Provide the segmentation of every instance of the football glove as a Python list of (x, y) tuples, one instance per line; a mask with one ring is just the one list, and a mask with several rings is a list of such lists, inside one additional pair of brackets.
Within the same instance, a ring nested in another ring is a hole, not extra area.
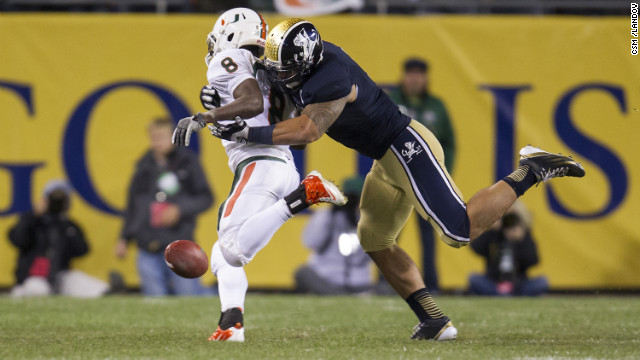
[(191, 134), (200, 130), (205, 127), (206, 123), (202, 114), (198, 113), (191, 117), (184, 118), (179, 121), (173, 133), (172, 138), (172, 143), (181, 146), (189, 146)]
[(217, 122), (213, 124), (208, 126), (211, 131), (212, 135), (225, 140), (242, 143), (246, 143), (248, 138), (249, 128), (244, 120), (237, 116), (234, 123), (224, 125)]
[(211, 85), (206, 85), (201, 89), (200, 96), (200, 101), (204, 108), (211, 110), (215, 108), (219, 108), (221, 105), (221, 100), (219, 95), (216, 89)]

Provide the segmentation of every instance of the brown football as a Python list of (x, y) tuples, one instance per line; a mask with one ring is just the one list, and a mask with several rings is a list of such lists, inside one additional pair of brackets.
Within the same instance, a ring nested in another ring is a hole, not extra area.
[(165, 261), (170, 268), (177, 274), (186, 278), (196, 278), (205, 274), (209, 266), (207, 255), (201, 247), (193, 241), (185, 240), (176, 240), (169, 244), (165, 250)]

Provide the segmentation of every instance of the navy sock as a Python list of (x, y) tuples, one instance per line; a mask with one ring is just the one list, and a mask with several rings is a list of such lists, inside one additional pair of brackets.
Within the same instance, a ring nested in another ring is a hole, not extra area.
[(405, 300), (409, 305), (421, 322), (431, 319), (439, 319), (445, 316), (444, 315), (434, 302), (429, 292), (426, 288), (423, 288), (418, 290), (413, 293), (407, 298)]
[(524, 165), (519, 167), (512, 173), (506, 177), (501, 180), (505, 181), (509, 185), (510, 185), (518, 197), (522, 196), (529, 188), (538, 182), (537, 178), (533, 172), (528, 165)]

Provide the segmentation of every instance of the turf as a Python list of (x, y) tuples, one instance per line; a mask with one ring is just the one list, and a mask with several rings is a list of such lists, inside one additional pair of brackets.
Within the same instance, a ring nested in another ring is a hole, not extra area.
[(395, 297), (326, 297), (250, 294), (247, 299), (246, 328), (247, 341), (243, 343), (215, 343), (205, 340), (218, 321), (219, 305), (217, 298), (167, 298), (147, 299), (137, 296), (109, 297), (93, 300), (70, 299), (61, 297), (21, 300), (0, 297), (0, 359), (141, 359), (429, 359), (640, 359), (640, 299), (632, 297), (579, 296), (573, 297), (549, 297), (534, 299), (500, 299), (465, 297), (437, 297), (437, 301), (459, 330), (459, 338), (454, 342), (412, 341), (408, 339), (416, 320), (403, 300)]

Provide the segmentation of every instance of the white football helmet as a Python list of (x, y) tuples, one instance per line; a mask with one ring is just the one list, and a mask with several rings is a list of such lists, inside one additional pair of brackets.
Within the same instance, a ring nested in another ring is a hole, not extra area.
[(254, 50), (250, 47), (256, 46), (254, 54), (261, 58), (263, 53), (267, 34), (269, 29), (267, 24), (263, 17), (258, 13), (248, 8), (234, 8), (223, 13), (217, 20), (212, 30), (207, 37), (208, 53), (205, 58), (207, 66), (213, 57), (220, 51), (228, 49), (236, 49), (244, 47), (248, 47), (249, 50)]

